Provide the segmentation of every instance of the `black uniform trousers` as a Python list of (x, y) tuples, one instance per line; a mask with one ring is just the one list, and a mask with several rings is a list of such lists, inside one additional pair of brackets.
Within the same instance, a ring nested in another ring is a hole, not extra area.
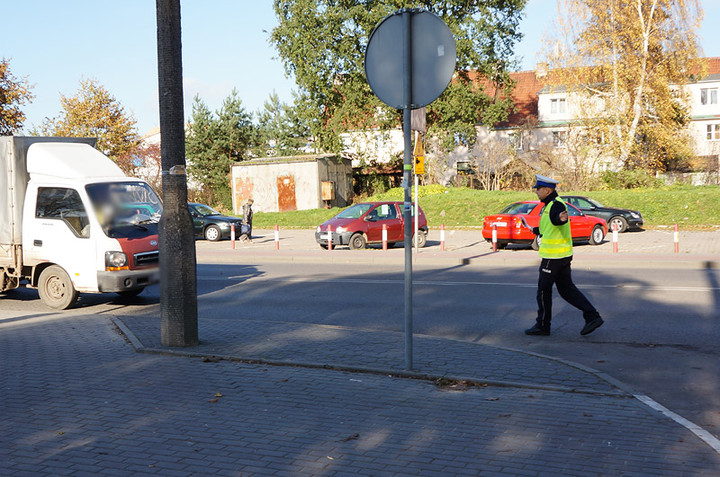
[(586, 323), (600, 315), (595, 308), (579, 289), (573, 283), (571, 275), (571, 266), (572, 256), (564, 258), (556, 259), (543, 258), (540, 265), (537, 295), (538, 311), (537, 323), (541, 328), (549, 330), (552, 316), (552, 288), (555, 284), (561, 297), (570, 304), (582, 311)]

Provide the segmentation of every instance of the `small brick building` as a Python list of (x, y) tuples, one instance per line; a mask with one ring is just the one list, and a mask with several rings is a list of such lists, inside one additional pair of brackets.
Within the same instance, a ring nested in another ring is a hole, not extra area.
[(233, 164), (231, 172), (231, 183), (234, 214), (240, 214), (242, 206), (250, 197), (254, 201), (253, 210), (263, 212), (278, 212), (294, 210), (304, 210), (328, 207), (343, 207), (348, 206), (353, 196), (352, 179), (352, 167), (351, 160), (330, 154), (260, 158)]

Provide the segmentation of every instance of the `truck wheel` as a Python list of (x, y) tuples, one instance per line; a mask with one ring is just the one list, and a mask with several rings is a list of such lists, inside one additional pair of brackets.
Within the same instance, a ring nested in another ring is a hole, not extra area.
[(366, 248), (366, 239), (362, 233), (357, 233), (352, 235), (349, 241), (349, 248), (352, 250), (360, 250)]
[(39, 277), (38, 286), (39, 296), (44, 303), (51, 308), (63, 310), (72, 307), (76, 302), (78, 295), (67, 273), (60, 267), (56, 265), (52, 265), (43, 270)]
[(212, 225), (211, 225), (206, 228), (204, 235), (206, 240), (211, 241), (216, 241), (220, 240), (222, 235), (220, 230), (218, 226)]

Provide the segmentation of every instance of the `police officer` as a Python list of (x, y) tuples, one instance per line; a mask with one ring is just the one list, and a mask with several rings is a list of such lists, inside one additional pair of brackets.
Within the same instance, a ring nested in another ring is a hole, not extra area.
[(552, 305), (552, 288), (554, 283), (560, 295), (563, 299), (583, 312), (585, 323), (580, 335), (587, 335), (602, 325), (603, 321), (599, 313), (572, 281), (571, 272), (571, 264), (573, 252), (569, 218), (566, 205), (559, 197), (555, 189), (559, 181), (540, 175), (536, 175), (536, 183), (533, 187), (538, 197), (543, 203), (539, 227), (533, 228), (533, 233), (541, 238), (539, 252), (541, 259), (537, 292), (538, 314), (535, 325), (524, 331), (526, 335), (549, 336), (551, 329)]

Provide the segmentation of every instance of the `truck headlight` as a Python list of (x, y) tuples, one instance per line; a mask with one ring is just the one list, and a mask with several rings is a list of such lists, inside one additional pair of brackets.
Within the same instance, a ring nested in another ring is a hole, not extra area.
[(126, 254), (122, 252), (113, 251), (105, 252), (105, 262), (106, 270), (114, 271), (119, 270), (128, 269), (128, 263)]

